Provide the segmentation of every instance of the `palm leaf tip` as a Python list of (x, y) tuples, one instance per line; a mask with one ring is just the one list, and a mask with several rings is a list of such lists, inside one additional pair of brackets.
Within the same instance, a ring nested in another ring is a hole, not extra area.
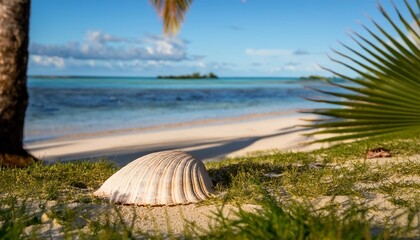
[(410, 35), (414, 41), (417, 45), (419, 48), (420, 46), (420, 14), (419, 12), (416, 16), (417, 20), (416, 18), (411, 25), (410, 24), (411, 28), (409, 31)]
[[(345, 94), (338, 91), (316, 90), (330, 97), (340, 97), (341, 101), (310, 99), (311, 101), (322, 102), (340, 106), (335, 108), (314, 109), (308, 112), (325, 120), (321, 122), (315, 122), (310, 125), (313, 129), (310, 135), (332, 134), (334, 135), (312, 142), (335, 142), (349, 140), (356, 140), (394, 133), (415, 132), (420, 131), (420, 36), (420, 17), (414, 13), (420, 12), (420, 5), (412, 6), (405, 1), (409, 13), (409, 18), (403, 16), (397, 7), (397, 20), (402, 24), (397, 24), (380, 4), (379, 10), (387, 21), (394, 33), (387, 32), (385, 27), (371, 19), (380, 34), (378, 34), (362, 24), (364, 28), (377, 43), (367, 39), (360, 34), (354, 33), (362, 42), (352, 37), (362, 50), (357, 50), (346, 45), (344, 46), (350, 54), (333, 50), (334, 54), (345, 60), (332, 59), (335, 63), (348, 68), (364, 78), (361, 80), (345, 76), (327, 68), (325, 69), (359, 86), (357, 87), (328, 83), (338, 89), (348, 90)], [(366, 61), (369, 65), (355, 59), (354, 55)]]
[(188, 10), (193, 0), (150, 0), (151, 3), (155, 8), (158, 14), (163, 20), (163, 30), (165, 34), (173, 35), (178, 32)]

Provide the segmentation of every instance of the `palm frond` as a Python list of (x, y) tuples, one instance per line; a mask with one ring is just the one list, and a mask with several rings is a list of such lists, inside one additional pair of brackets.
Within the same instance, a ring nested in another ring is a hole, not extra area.
[(337, 99), (307, 99), (312, 101), (335, 105), (336, 107), (308, 110), (301, 112), (319, 115), (320, 119), (310, 121), (305, 127), (309, 127), (314, 130), (307, 135), (316, 135), (329, 134), (330, 137), (322, 138), (312, 142), (334, 142), (348, 140), (354, 140), (386, 134), (414, 131), (420, 131), (420, 35), (419, 31), (420, 27), (420, 0), (416, 1), (416, 5), (412, 6), (405, 0), (405, 6), (410, 14), (406, 18), (398, 8), (394, 6), (398, 19), (398, 24), (387, 12), (381, 4), (379, 10), (395, 32), (394, 36), (372, 18), (371, 20), (378, 33), (363, 25), (372, 40), (357, 33), (353, 33), (352, 38), (362, 50), (358, 50), (345, 44), (341, 44), (350, 54), (332, 50), (338, 57), (344, 59), (331, 58), (332, 61), (349, 69), (358, 74), (362, 79), (350, 77), (330, 69), (323, 68), (352, 83), (350, 84), (340, 84), (329, 81), (329, 84), (343, 90), (339, 91), (327, 91), (319, 89), (314, 89), (321, 93)]
[(155, 8), (160, 17), (162, 18), (164, 27), (163, 26), (164, 33), (169, 34), (174, 34), (178, 32), (188, 10), (193, 0), (150, 0), (151, 3)]

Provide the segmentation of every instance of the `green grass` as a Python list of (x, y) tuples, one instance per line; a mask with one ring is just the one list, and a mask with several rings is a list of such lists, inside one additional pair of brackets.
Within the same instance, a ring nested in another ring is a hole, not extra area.
[(106, 160), (101, 160), (94, 162), (86, 162), (78, 161), (66, 163), (58, 163), (50, 165), (36, 164), (24, 169), (4, 169), (0, 170), (0, 184), (2, 187), (2, 195), (10, 195), (17, 196), (21, 198), (33, 198), (43, 200), (52, 200), (70, 202), (90, 202), (91, 200), (88, 193), (97, 188), (109, 177), (117, 170), (116, 165)]
[[(263, 196), (257, 187), (262, 187), (266, 189), (279, 189), (288, 194), (296, 197), (315, 198), (321, 196), (328, 196), (343, 195), (360, 196), (364, 193), (354, 185), (364, 183), (380, 182), (392, 178), (397, 178), (407, 176), (420, 176), (420, 161), (407, 161), (408, 157), (420, 153), (420, 134), (414, 134), (410, 136), (404, 136), (403, 140), (397, 140), (393, 137), (377, 139), (349, 144), (345, 144), (326, 149), (317, 150), (312, 152), (279, 152), (268, 155), (262, 154), (225, 160), (225, 161), (208, 163), (207, 167), (210, 175), (216, 183), (218, 191), (227, 192), (227, 197), (231, 200), (252, 202), (257, 203)], [(366, 151), (378, 147), (388, 148), (397, 160), (387, 164), (377, 164), (372, 160), (365, 160)], [(278, 177), (266, 177), (270, 174)]]
[[(372, 238), (384, 239), (393, 238), (397, 236), (410, 237), (414, 234), (420, 238), (420, 226), (418, 222), (420, 215), (420, 162), (418, 158), (420, 151), (420, 133), (403, 136), (373, 139), (309, 152), (275, 152), (263, 153), (206, 164), (210, 176), (216, 184), (216, 197), (201, 203), (222, 206), (226, 204), (253, 204), (263, 206), (259, 211), (248, 212), (238, 208), (235, 219), (231, 219), (218, 212), (214, 217), (217, 223), (208, 229), (190, 226), (183, 237), (212, 239), (217, 238), (233, 239), (278, 238), (278, 236), (289, 236), (282, 239), (368, 239)], [(133, 227), (133, 221), (120, 216), (117, 208), (91, 195), (103, 182), (118, 169), (114, 164), (105, 160), (99, 160), (95, 162), (76, 162), (47, 165), (37, 164), (25, 169), (0, 169), (0, 239), (19, 239), (24, 236), (35, 239), (45, 237), (45, 216), (59, 226), (57, 231), (70, 238), (77, 236), (82, 239), (128, 239), (134, 236), (142, 236), (146, 238), (178, 238), (180, 235), (162, 235), (158, 232), (150, 233)], [(381, 147), (389, 149), (395, 159), (393, 161), (365, 159), (366, 150)], [(399, 213), (405, 220), (401, 222), (392, 218)], [(375, 201), (377, 196), (384, 196), (379, 205)], [(385, 212), (385, 217), (379, 218), (375, 216)], [(328, 202), (317, 206), (318, 201)], [(382, 203), (391, 209), (381, 208)], [(417, 155), (417, 160), (410, 159)]]
[(345, 211), (340, 213), (340, 218), (336, 208), (330, 208), (323, 212), (294, 203), (287, 206), (283, 206), (271, 198), (265, 198), (262, 204), (262, 208), (254, 212), (244, 211), (240, 206), (235, 213), (235, 217), (228, 218), (222, 213), (222, 209), (215, 214), (216, 224), (212, 225), (209, 230), (203, 230), (200, 232), (193, 228), (194, 233), (193, 238), (197, 237), (203, 239), (309, 239), (389, 239), (390, 228), (384, 227), (380, 228), (371, 224), (367, 215), (367, 209), (353, 206)]

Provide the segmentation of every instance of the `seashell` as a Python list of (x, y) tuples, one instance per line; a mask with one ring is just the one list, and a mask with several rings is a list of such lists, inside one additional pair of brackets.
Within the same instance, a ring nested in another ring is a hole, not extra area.
[(109, 198), (110, 202), (125, 204), (148, 205), (171, 205), (195, 203), (208, 198), (213, 194), (213, 186), (203, 163), (185, 152), (177, 151), (163, 151), (146, 155), (131, 162), (110, 177), (104, 183), (94, 194), (95, 196)]

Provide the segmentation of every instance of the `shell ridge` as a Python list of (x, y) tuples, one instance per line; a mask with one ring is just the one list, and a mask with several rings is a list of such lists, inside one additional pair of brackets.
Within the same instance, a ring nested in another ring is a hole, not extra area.
[(173, 182), (171, 183), (172, 195), (172, 202), (176, 203), (177, 202), (184, 202), (186, 201), (183, 190), (184, 181), (188, 181), (189, 180), (185, 178), (184, 170), (186, 167), (187, 162), (186, 158), (186, 154), (180, 151), (177, 155), (177, 160), (179, 163), (179, 165), (177, 165), (177, 169), (175, 169), (173, 176)]
[(199, 181), (201, 189), (204, 194), (204, 199), (210, 197), (212, 197), (211, 196), (213, 192), (213, 184), (211, 181), (205, 166), (203, 162), (201, 161), (199, 161), (198, 168), (199, 168), (201, 173), (198, 177), (199, 177)]
[(189, 201), (193, 202), (197, 202), (197, 193), (195, 189), (196, 188), (195, 186), (196, 176), (194, 167), (196, 163), (194, 161), (190, 164), (188, 173), (191, 180), (189, 183), (189, 193), (188, 195)]
[(168, 154), (165, 159), (165, 162), (162, 162), (163, 167), (162, 171), (162, 175), (157, 186), (157, 191), (160, 197), (160, 201), (159, 202), (160, 204), (171, 203), (172, 197), (171, 185), (170, 184), (172, 181), (170, 172), (171, 173), (175, 172), (176, 167), (179, 163), (176, 158), (171, 158)]
[(179, 177), (178, 178), (177, 180), (172, 183), (172, 188), (174, 192), (179, 193), (177, 194), (173, 194), (173, 201), (176, 202), (187, 202), (187, 200), (185, 196), (185, 182), (189, 182), (191, 180), (187, 178), (185, 171), (186, 173), (188, 166), (188, 159), (186, 154), (180, 154), (179, 157), (179, 161), (181, 164), (177, 170), (177, 174), (175, 176)]
[(148, 168), (146, 167), (142, 167), (148, 165), (148, 164), (145, 158), (143, 161), (139, 161), (139, 162), (136, 166), (135, 164), (136, 169), (135, 170), (135, 174), (132, 176), (137, 176), (136, 178), (131, 180), (131, 182), (132, 186), (131, 186), (133, 193), (130, 199), (130, 203), (135, 203), (141, 194), (138, 193), (142, 191), (142, 188), (139, 186), (143, 185), (140, 183), (144, 182), (147, 175), (147, 171), (144, 171)]
[[(156, 183), (159, 183), (160, 180), (165, 173), (170, 172), (170, 171), (173, 167), (173, 162), (175, 162), (175, 159), (170, 157), (172, 156), (167, 152), (162, 152), (161, 157), (162, 157), (161, 161), (156, 162), (156, 166), (153, 171), (157, 173), (156, 174), (153, 180), (148, 186), (147, 192), (148, 192), (146, 203), (147, 202), (158, 204), (165, 204), (165, 203), (161, 197), (161, 192)], [(166, 169), (167, 166), (170, 169)]]
[(201, 193), (200, 195), (201, 199), (207, 199), (205, 198), (210, 197), (210, 195), (208, 191), (206, 191), (207, 188), (206, 183), (203, 178), (202, 175), (198, 175), (197, 178), (198, 176), (198, 185), (200, 189), (200, 193)]
[(149, 177), (150, 175), (149, 180), (144, 187), (144, 193), (142, 199), (143, 202), (147, 203), (156, 204), (156, 201), (152, 199), (154, 198), (151, 196), (158, 194), (156, 191), (155, 186), (153, 186), (156, 181), (156, 178), (160, 178), (161, 174), (159, 170), (161, 163), (165, 161), (167, 156), (166, 156), (165, 152), (159, 152), (154, 154), (150, 160), (149, 164), (150, 168), (148, 171)]
[[(129, 192), (133, 193), (133, 191), (137, 191), (135, 185), (136, 187), (136, 183), (143, 181), (144, 178), (147, 178), (149, 173), (145, 172), (143, 175), (142, 172), (137, 171), (137, 169), (142, 169), (143, 166), (146, 166), (150, 164), (147, 160), (152, 156), (147, 157), (148, 155), (145, 156), (145, 158), (139, 161), (134, 161), (128, 164), (124, 167), (124, 171), (121, 171), (120, 176), (117, 180), (121, 182), (121, 178), (127, 179), (128, 180), (124, 182), (122, 186), (124, 187), (120, 189), (121, 194), (126, 197), (124, 201), (128, 204), (134, 203), (136, 198), (136, 195), (132, 194), (128, 194), (131, 196), (128, 196), (127, 192)], [(136, 176), (136, 173), (140, 174), (138, 179), (133, 177)], [(133, 172), (132, 169), (136, 169)]]
[[(136, 196), (133, 194), (126, 194), (129, 192), (134, 193), (132, 192), (136, 190), (136, 183), (137, 181), (141, 181), (142, 177), (138, 178), (134, 177), (139, 174), (139, 169), (141, 169), (141, 166), (145, 164), (145, 161), (138, 161), (136, 162), (134, 161), (124, 167), (124, 171), (121, 172), (121, 176), (125, 176), (123, 177), (129, 180), (124, 184), (125, 188), (122, 188), (120, 192), (121, 196), (118, 201), (121, 202), (120, 198), (124, 199), (127, 203), (133, 203), (135, 199), (132, 198)], [(130, 171), (131, 169), (135, 169), (134, 171)]]
[(178, 152), (176, 156), (174, 157), (174, 161), (175, 163), (173, 168), (172, 171), (167, 187), (168, 187), (168, 191), (170, 194), (170, 198), (169, 196), (168, 201), (172, 204), (176, 203), (178, 198), (177, 194), (175, 193), (179, 192), (176, 190), (180, 188), (179, 183), (180, 181), (182, 186), (182, 178), (183, 180), (182, 172), (180, 172), (180, 169), (184, 166), (184, 162), (182, 160), (183, 156)]
[[(195, 170), (194, 172), (196, 176), (195, 176), (197, 183), (194, 190), (195, 190), (197, 198), (197, 202), (198, 201), (205, 199), (206, 199), (206, 191), (202, 184), (202, 179), (201, 175), (203, 174), (203, 167), (202, 169), (200, 163), (202, 162), (198, 160), (194, 167), (196, 168), (196, 172)], [(202, 174), (197, 174), (200, 173)]]
[(117, 184), (118, 176), (121, 173), (127, 172), (129, 169), (131, 165), (135, 165), (136, 164), (135, 162), (131, 162), (112, 175), (112, 176), (105, 181), (105, 182), (97, 192), (100, 194), (110, 195), (109, 200), (111, 202), (118, 202), (120, 189), (121, 186)]
[(154, 160), (158, 158), (161, 154), (159, 153), (154, 153), (144, 156), (144, 162), (147, 162), (142, 170), (143, 174), (141, 183), (140, 181), (135, 201), (141, 203), (146, 203), (147, 201), (148, 190), (147, 183), (147, 179), (151, 177), (154, 172), (153, 166)]
[(198, 163), (196, 162), (192, 168), (193, 168), (191, 172), (192, 173), (195, 180), (196, 180), (195, 183), (197, 183), (193, 185), (193, 191), (196, 198), (196, 202), (204, 198), (201, 196), (203, 195), (202, 190), (200, 186), (200, 183), (196, 181), (199, 181), (199, 174)]

